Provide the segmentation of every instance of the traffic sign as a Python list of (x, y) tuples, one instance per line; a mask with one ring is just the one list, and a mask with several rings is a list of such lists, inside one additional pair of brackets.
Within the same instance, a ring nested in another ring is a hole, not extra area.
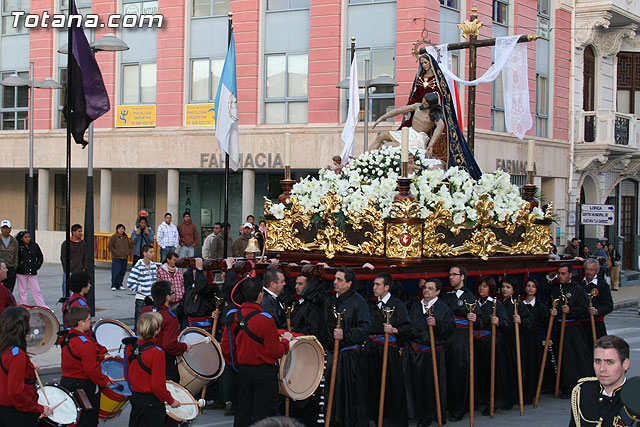
[(613, 212), (581, 211), (581, 224), (586, 225), (614, 225), (615, 217)]
[(583, 204), (581, 205), (581, 209), (584, 213), (584, 211), (599, 212), (608, 212), (612, 213), (615, 212), (615, 207), (612, 205), (597, 205), (587, 204)]

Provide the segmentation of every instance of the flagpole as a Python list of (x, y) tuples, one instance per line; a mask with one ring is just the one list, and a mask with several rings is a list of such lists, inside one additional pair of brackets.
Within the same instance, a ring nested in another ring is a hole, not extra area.
[[(70, 216), (70, 199), (71, 149), (71, 142), (72, 116), (71, 112), (72, 110), (71, 103), (73, 102), (72, 89), (72, 68), (73, 44), (72, 29), (70, 25), (68, 28), (68, 39), (67, 44), (68, 48), (67, 63), (67, 80), (66, 97), (67, 101), (65, 106), (66, 110), (66, 123), (67, 127), (66, 136), (66, 187), (65, 216), (66, 228), (65, 267), (65, 282), (64, 297), (69, 297), (70, 255), (70, 243), (71, 245), (70, 234), (71, 223)], [(70, 21), (73, 13), (73, 7), (74, 5), (73, 0), (69, 2), (68, 21)]]
[[(224, 223), (223, 227), (225, 228), (223, 236), (224, 236), (223, 258), (227, 258), (228, 244), (228, 240), (230, 229), (228, 231), (227, 229), (229, 222), (228, 213), (229, 215), (229, 182), (230, 178), (229, 163), (230, 159), (228, 151), (225, 154), (225, 171), (224, 173), (225, 181), (224, 198), (225, 196), (224, 207)], [(228, 11), (228, 46), (230, 45), (231, 39), (231, 34), (233, 26), (232, 19), (233, 13)], [(219, 106), (215, 105), (216, 111), (219, 111)]]

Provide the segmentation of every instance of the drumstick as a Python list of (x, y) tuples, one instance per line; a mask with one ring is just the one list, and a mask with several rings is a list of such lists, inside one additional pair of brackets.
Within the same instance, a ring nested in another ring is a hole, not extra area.
[(50, 402), (46, 393), (44, 387), (38, 374), (37, 370), (34, 370), (34, 371), (36, 378), (38, 384), (48, 405), (50, 405)]
[(190, 344), (191, 346), (191, 347), (202, 344), (206, 343), (210, 343), (211, 342), (211, 338), (210, 337), (206, 337), (206, 338), (200, 341), (195, 342)]
[[(64, 399), (52, 407), (50, 408), (53, 410), (54, 410), (67, 400), (66, 398)], [(38, 417), (40, 418), (44, 418), (45, 416), (46, 415), (42, 414)]]
[[(203, 399), (199, 399), (198, 401), (194, 402), (180, 402), (181, 407), (182, 406), (191, 405), (197, 405), (201, 408), (202, 408), (206, 405), (206, 401)], [(170, 406), (170, 405), (165, 403), (166, 406)]]

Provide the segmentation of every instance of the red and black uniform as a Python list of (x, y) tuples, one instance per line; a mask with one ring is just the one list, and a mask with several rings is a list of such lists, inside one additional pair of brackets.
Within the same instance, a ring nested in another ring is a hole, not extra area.
[(72, 327), (61, 339), (61, 354), (62, 376), (60, 384), (69, 391), (74, 391), (78, 389), (83, 389), (92, 405), (93, 409), (89, 411), (82, 410), (77, 426), (81, 427), (98, 426), (100, 395), (96, 389), (96, 385), (103, 389), (109, 381), (108, 377), (102, 373), (98, 347), (82, 332)]
[(24, 350), (14, 346), (5, 350), (0, 357), (0, 426), (12, 426), (29, 427), (37, 425), (39, 415), (44, 412), (44, 407), (37, 403), (38, 397), (35, 386), (35, 369), (30, 359)]
[(132, 407), (129, 422), (129, 427), (156, 427), (164, 424), (166, 413), (164, 403), (172, 404), (174, 400), (166, 387), (165, 367), (166, 363), (164, 351), (155, 345), (153, 341), (138, 341), (137, 346), (127, 345), (126, 350), (126, 375), (132, 392), (131, 401)]
[(256, 303), (244, 303), (237, 309), (230, 310), (227, 314), (228, 320), (223, 334), (221, 346), (226, 362), (238, 370), (239, 395), (234, 425), (237, 427), (248, 426), (260, 420), (274, 415), (274, 408), (278, 391), (278, 383), (276, 362), (289, 351), (289, 340), (281, 339), (272, 316), (262, 311), (262, 307)]
[(159, 333), (153, 340), (156, 345), (164, 350), (166, 361), (166, 379), (179, 383), (180, 377), (176, 361), (176, 356), (181, 356), (187, 351), (187, 344), (178, 341), (179, 329), (179, 322), (175, 313), (166, 306), (153, 305), (144, 307), (141, 313), (152, 312), (157, 312), (161, 314), (163, 319), (161, 329)]
[[(62, 307), (63, 323), (65, 328), (69, 328), (67, 323), (66, 316), (70, 308), (79, 306), (82, 307), (89, 307), (87, 302), (83, 294), (76, 292), (71, 295), (71, 297), (67, 300), (66, 300)], [(97, 346), (98, 350), (101, 359), (102, 361), (107, 351), (106, 347), (105, 347), (98, 343), (93, 330), (90, 330), (85, 333), (85, 336)]]
[(15, 299), (10, 291), (5, 287), (4, 286), (0, 286), (0, 315), (4, 310), (5, 308), (11, 306), (15, 306), (17, 305)]

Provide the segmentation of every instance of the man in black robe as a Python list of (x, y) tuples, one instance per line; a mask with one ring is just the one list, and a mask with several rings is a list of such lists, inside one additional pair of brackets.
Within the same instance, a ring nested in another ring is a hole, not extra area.
[[(339, 353), (331, 421), (331, 426), (363, 426), (368, 425), (365, 404), (365, 392), (362, 377), (362, 346), (369, 333), (371, 324), (370, 316), (366, 301), (355, 290), (356, 286), (356, 277), (354, 271), (347, 267), (341, 267), (335, 274), (334, 286), (335, 294), (327, 296), (323, 307), (321, 323), (320, 340), (327, 352), (327, 375), (331, 372), (333, 360), (334, 340), (339, 340)], [(336, 314), (342, 313), (341, 329), (336, 328), (337, 323)], [(325, 400), (327, 403), (331, 385), (326, 385), (325, 389), (327, 396)]]
[(588, 343), (593, 345), (593, 333), (591, 327), (590, 313), (594, 316), (594, 320), (596, 333), (596, 340), (603, 336), (607, 335), (604, 319), (604, 316), (612, 312), (613, 308), (613, 303), (610, 288), (603, 275), (598, 274), (599, 268), (599, 262), (595, 259), (588, 259), (584, 261), (584, 278), (581, 282), (588, 297), (590, 293), (593, 295), (592, 300), (593, 307), (589, 308), (590, 312), (581, 322), (582, 328)]
[(276, 324), (277, 329), (287, 329), (286, 316), (283, 302), (279, 299), (282, 293), (285, 285), (285, 277), (283, 273), (275, 269), (267, 269), (263, 277), (264, 297), (261, 305), (264, 311), (272, 316)]
[(444, 343), (449, 336), (453, 334), (456, 325), (453, 313), (440, 297), (443, 287), (442, 283), (437, 279), (427, 279), (422, 288), (423, 299), (413, 304), (410, 311), (411, 329), (410, 344), (408, 348), (409, 366), (410, 377), (408, 386), (412, 387), (413, 406), (416, 412), (416, 418), (418, 427), (429, 425), (433, 422), (437, 422), (437, 415), (432, 357), (431, 352), (435, 350), (431, 348), (429, 332), (429, 326), (433, 327), (442, 418), (442, 422), (446, 424), (447, 394), (447, 382)]
[(560, 389), (563, 398), (568, 398), (570, 392), (580, 378), (593, 375), (591, 356), (592, 352), (580, 324), (580, 320), (588, 316), (589, 309), (587, 296), (583, 287), (576, 282), (572, 281), (573, 269), (569, 263), (562, 263), (558, 265), (557, 276), (558, 280), (551, 283), (547, 294), (549, 298), (548, 307), (552, 306), (552, 300), (559, 299), (559, 309), (551, 309), (550, 314), (556, 316), (556, 321), (554, 326), (553, 343), (560, 343), (560, 335), (562, 319), (562, 313), (566, 314), (563, 353), (558, 355), (558, 358), (562, 357), (561, 378)]
[(447, 379), (448, 386), (447, 407), (451, 421), (459, 421), (469, 411), (469, 344), (468, 331), (469, 325), (467, 304), (475, 303), (475, 296), (464, 284), (467, 272), (462, 265), (454, 264), (449, 269), (449, 282), (454, 290), (443, 295), (443, 300), (453, 313), (455, 318), (456, 328), (447, 340), (445, 347)]
[[(399, 343), (406, 340), (409, 336), (411, 325), (406, 307), (403, 301), (391, 294), (390, 290), (393, 286), (393, 280), (391, 275), (387, 273), (380, 273), (374, 278), (373, 289), (374, 296), (369, 303), (369, 309), (371, 320), (371, 332), (364, 348), (365, 368), (366, 372), (365, 379), (367, 394), (367, 414), (369, 419), (377, 421), (379, 409), (381, 380), (385, 331), (389, 336), (388, 359), (387, 365), (383, 422), (385, 426), (408, 426), (405, 382), (399, 352)], [(392, 310), (390, 321), (386, 323), (385, 310)]]

